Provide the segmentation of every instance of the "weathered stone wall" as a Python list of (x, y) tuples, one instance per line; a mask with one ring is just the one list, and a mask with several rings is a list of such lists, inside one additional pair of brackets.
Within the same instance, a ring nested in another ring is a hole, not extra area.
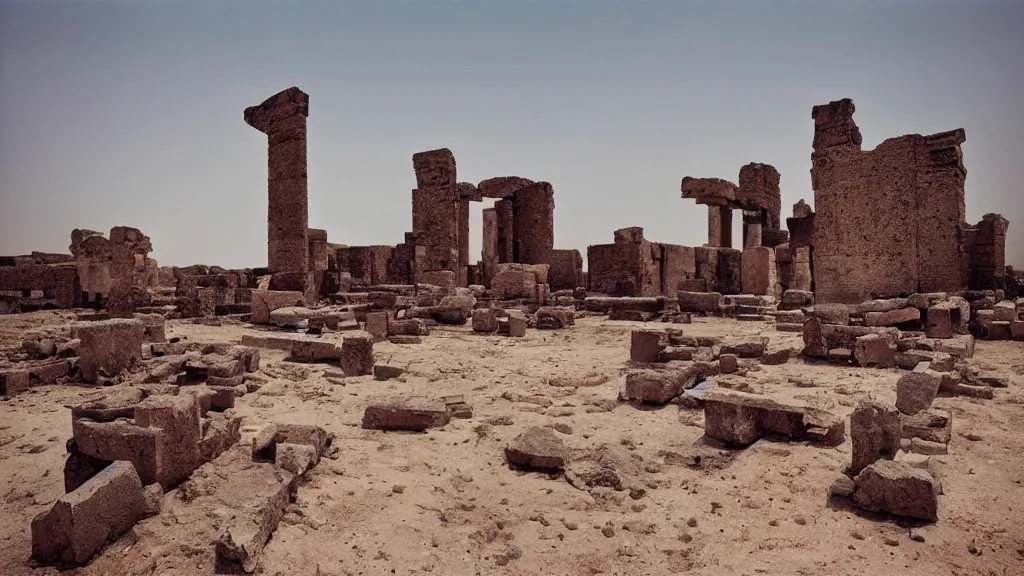
[(976, 290), (991, 290), (1005, 288), (1006, 282), (1005, 247), (1005, 239), (1009, 222), (999, 214), (986, 214), (978, 225), (970, 228), (966, 231), (965, 249), (967, 253), (967, 257), (969, 273), (969, 288)]
[(308, 94), (293, 86), (269, 98), (259, 105), (245, 108), (244, 119), (246, 123), (268, 136), (268, 266), (271, 273), (292, 272), (308, 275), (310, 269), (309, 262), (307, 164), (306, 122), (309, 100)]
[(548, 283), (552, 291), (571, 289), (586, 286), (583, 282), (583, 261), (581, 253), (574, 249), (565, 249), (563, 250), (552, 250), (550, 256), (550, 266), (548, 276)]
[(854, 103), (849, 98), (813, 108), (815, 131), (811, 175), (815, 198), (813, 233), (813, 261), (816, 301), (857, 303), (879, 294), (962, 290), (966, 282), (962, 261), (962, 220), (964, 212), (963, 180), (965, 176), (959, 146), (965, 140), (962, 129), (932, 136), (909, 135), (887, 140), (871, 151), (861, 151), (861, 134), (853, 120)]
[(615, 243), (617, 244), (594, 245), (588, 246), (587, 253), (589, 290), (615, 296), (641, 296), (642, 288), (640, 284), (642, 261), (640, 244), (630, 243)]
[(79, 305), (78, 299), (81, 292), (78, 282), (78, 274), (75, 266), (61, 265), (52, 266), (37, 264), (26, 264), (18, 266), (0, 266), (0, 292), (19, 292), (40, 291), (44, 292), (44, 297), (55, 300), (56, 308), (70, 308)]
[(393, 283), (392, 272), (392, 261), (395, 251), (395, 247), (386, 245), (377, 245), (373, 246), (351, 246), (340, 249), (338, 257), (339, 271), (350, 273), (353, 285), (376, 285)]
[(643, 236), (643, 229), (638, 226), (616, 230), (614, 234), (615, 243), (610, 245), (596, 245), (588, 247), (588, 271), (586, 275), (590, 290), (616, 296), (641, 296), (674, 295), (683, 281), (693, 279), (696, 275), (696, 248), (647, 241)]

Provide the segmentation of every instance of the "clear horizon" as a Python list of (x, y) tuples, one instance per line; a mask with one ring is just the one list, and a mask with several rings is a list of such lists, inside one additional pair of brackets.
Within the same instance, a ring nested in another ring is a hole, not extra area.
[[(241, 111), (292, 85), (310, 94), (308, 126), (309, 227), (327, 229), (329, 242), (350, 245), (398, 244), (411, 227), (412, 153), (444, 147), (454, 151), (460, 182), (510, 175), (551, 182), (555, 192), (555, 248), (585, 248), (611, 242), (614, 229), (640, 225), (652, 241), (698, 246), (706, 242), (706, 209), (679, 197), (682, 176), (719, 177), (736, 182), (740, 166), (752, 162), (772, 163), (781, 173), (783, 218), (800, 198), (814, 206), (809, 173), (812, 135), (811, 106), (849, 97), (854, 100), (866, 151), (888, 138), (965, 128), (967, 223), (993, 211), (1008, 218), (1007, 263), (1024, 269), (1024, 206), (1015, 173), (1024, 148), (1024, 82), (1023, 2), (903, 1), (547, 2), (251, 1), (0, 1), (0, 255), (67, 251), (73, 228), (137, 227), (151, 238), (159, 265), (204, 264), (235, 268), (266, 266), (267, 137), (243, 123)], [(479, 259), (482, 202), (471, 204), (471, 261)]]

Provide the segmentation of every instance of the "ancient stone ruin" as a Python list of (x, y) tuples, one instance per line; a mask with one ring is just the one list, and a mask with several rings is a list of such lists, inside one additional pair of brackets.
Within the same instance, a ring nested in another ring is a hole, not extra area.
[[(1024, 276), (1005, 264), (1007, 219), (990, 213), (974, 226), (965, 222), (963, 131), (897, 137), (864, 152), (850, 99), (813, 107), (812, 206), (801, 200), (783, 220), (780, 172), (764, 163), (742, 165), (735, 183), (720, 177), (682, 178), (681, 197), (708, 207), (708, 237), (701, 247), (652, 240), (637, 225), (612, 231), (610, 244), (555, 249), (553, 184), (514, 176), (459, 183), (454, 153), (446, 147), (412, 154), (411, 230), (393, 246), (330, 243), (327, 230), (309, 229), (306, 139), (309, 96), (294, 86), (244, 110), (244, 121), (268, 139), (267, 267), (243, 269), (207, 265), (157, 266), (150, 237), (134, 227), (72, 231), (69, 253), (0, 257), (0, 458), (8, 485), (0, 525), (10, 525), (0, 563), (26, 570), (79, 567), (83, 574), (265, 574), (418, 573), (746, 573), (728, 558), (770, 555), (769, 541), (802, 549), (784, 558), (803, 574), (829, 571), (837, 532), (852, 534), (839, 550), (884, 543), (886, 554), (860, 556), (865, 571), (885, 573), (895, 553), (901, 566), (945, 555), (995, 573), (1019, 565), (1019, 529), (1006, 515), (1020, 507), (1018, 470), (1024, 463), (1011, 426), (1020, 419), (1024, 325)], [(470, 255), (470, 204), (484, 200), (481, 255)], [(923, 546), (968, 542), (961, 551), (930, 555)], [(742, 212), (742, 244), (733, 246), (733, 210)], [(969, 500), (975, 492), (999, 493), (999, 498)], [(815, 566), (799, 563), (810, 548)]]

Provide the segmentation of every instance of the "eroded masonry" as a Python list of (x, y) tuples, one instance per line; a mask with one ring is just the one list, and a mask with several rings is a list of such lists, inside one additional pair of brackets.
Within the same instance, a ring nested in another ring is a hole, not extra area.
[[(174, 538), (201, 538), (204, 547), (189, 551), (202, 566), (254, 572), (288, 505), (322, 458), (332, 454), (335, 436), (326, 426), (273, 423), (244, 433), (234, 405), (259, 390), (284, 362), (320, 365), (326, 382), (343, 385), (357, 378), (399, 382), (407, 368), (383, 360), (375, 345), (416, 346), (442, 329), (514, 346), (535, 330), (579, 331), (577, 320), (600, 316), (603, 331), (627, 321), (629, 356), (616, 402), (702, 410), (704, 437), (740, 449), (768, 436), (818, 447), (852, 442), (848, 467), (826, 491), (864, 510), (935, 522), (940, 518), (942, 482), (928, 457), (949, 451), (953, 413), (932, 405), (936, 398), (961, 396), (986, 401), (1007, 382), (970, 364), (978, 340), (1024, 340), (1024, 276), (1005, 265), (1006, 219), (992, 213), (973, 225), (965, 222), (963, 130), (896, 137), (865, 152), (848, 98), (812, 108), (814, 210), (802, 200), (783, 218), (779, 170), (765, 163), (742, 165), (735, 182), (719, 177), (683, 177), (680, 197), (707, 207), (707, 242), (698, 247), (650, 240), (638, 225), (611, 231), (611, 243), (589, 246), (584, 253), (555, 247), (554, 188), (549, 182), (511, 175), (460, 183), (454, 153), (446, 148), (412, 153), (411, 229), (394, 245), (356, 246), (329, 242), (328, 231), (308, 228), (307, 140), (309, 96), (294, 86), (244, 110), (244, 122), (267, 136), (267, 267), (254, 269), (157, 266), (150, 238), (137, 228), (113, 227), (107, 235), (82, 228), (72, 231), (69, 253), (0, 257), (0, 314), (76, 308), (72, 324), (26, 331), (20, 348), (0, 355), (0, 395), (12, 397), (52, 383), (104, 387), (102, 393), (70, 408), (71, 430), (63, 472), (65, 494), (31, 521), (33, 561), (63, 566), (85, 564), (138, 523), (158, 513), (164, 492), (177, 489), (197, 520), (194, 526), (166, 519)], [(839, 369), (872, 368), (894, 373), (896, 402), (861, 401), (848, 415), (750, 392), (731, 378), (792, 361)], [(365, 431), (424, 431), (474, 417), (472, 400), (463, 395), (424, 392), (360, 407)], [(511, 468), (557, 475), (573, 465), (572, 453), (550, 427), (530, 427), (508, 442), (503, 455)], [(169, 326), (244, 326), (244, 335), (229, 342), (199, 343), (168, 335)], [(692, 334), (687, 324), (723, 322), (722, 316), (761, 327), (760, 335), (710, 336)], [(482, 211), (482, 252), (470, 255), (470, 212), (486, 199), (495, 203)], [(613, 378), (601, 374), (545, 383), (563, 389), (598, 388)], [(581, 491), (624, 487), (574, 472), (565, 478)], [(551, 408), (551, 402), (509, 392), (501, 397)], [(742, 245), (733, 246), (734, 211), (742, 213)], [(778, 333), (790, 332), (800, 347), (778, 346)], [(163, 545), (142, 530), (138, 547)], [(286, 357), (269, 369), (261, 351)], [(210, 524), (225, 509), (245, 511)]]

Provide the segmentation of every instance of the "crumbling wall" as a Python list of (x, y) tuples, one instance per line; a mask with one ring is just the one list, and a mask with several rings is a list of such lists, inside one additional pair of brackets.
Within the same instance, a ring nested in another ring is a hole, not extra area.
[(969, 272), (969, 288), (975, 290), (991, 290), (1006, 288), (1005, 239), (1009, 222), (999, 214), (986, 214), (980, 222), (966, 231), (965, 246)]
[(0, 292), (21, 293), (24, 298), (30, 297), (32, 291), (42, 291), (44, 299), (53, 300), (52, 305), (58, 308), (72, 308), (79, 304), (78, 298), (80, 294), (77, 271), (74, 266), (62, 265), (25, 264), (16, 266), (0, 266)]
[(813, 261), (816, 298), (819, 302), (858, 303), (875, 295), (960, 290), (966, 285), (962, 258), (964, 201), (963, 184), (966, 173), (961, 160), (960, 144), (964, 141), (963, 129), (930, 136), (910, 135), (887, 140), (871, 151), (861, 151), (861, 133), (852, 118), (855, 109), (852, 100), (846, 99), (812, 108), (815, 131), (811, 175), (815, 198), (813, 230)]
[(643, 238), (643, 228), (632, 227), (616, 230), (614, 234), (615, 244), (589, 246), (587, 254), (588, 268), (586, 275), (590, 290), (614, 296), (654, 296), (666, 294), (674, 296), (680, 284), (696, 276), (696, 249), (689, 247), (651, 242)]
[(551, 250), (550, 265), (548, 276), (548, 284), (552, 291), (571, 289), (586, 286), (583, 282), (583, 261), (581, 253), (573, 248), (563, 250)]

